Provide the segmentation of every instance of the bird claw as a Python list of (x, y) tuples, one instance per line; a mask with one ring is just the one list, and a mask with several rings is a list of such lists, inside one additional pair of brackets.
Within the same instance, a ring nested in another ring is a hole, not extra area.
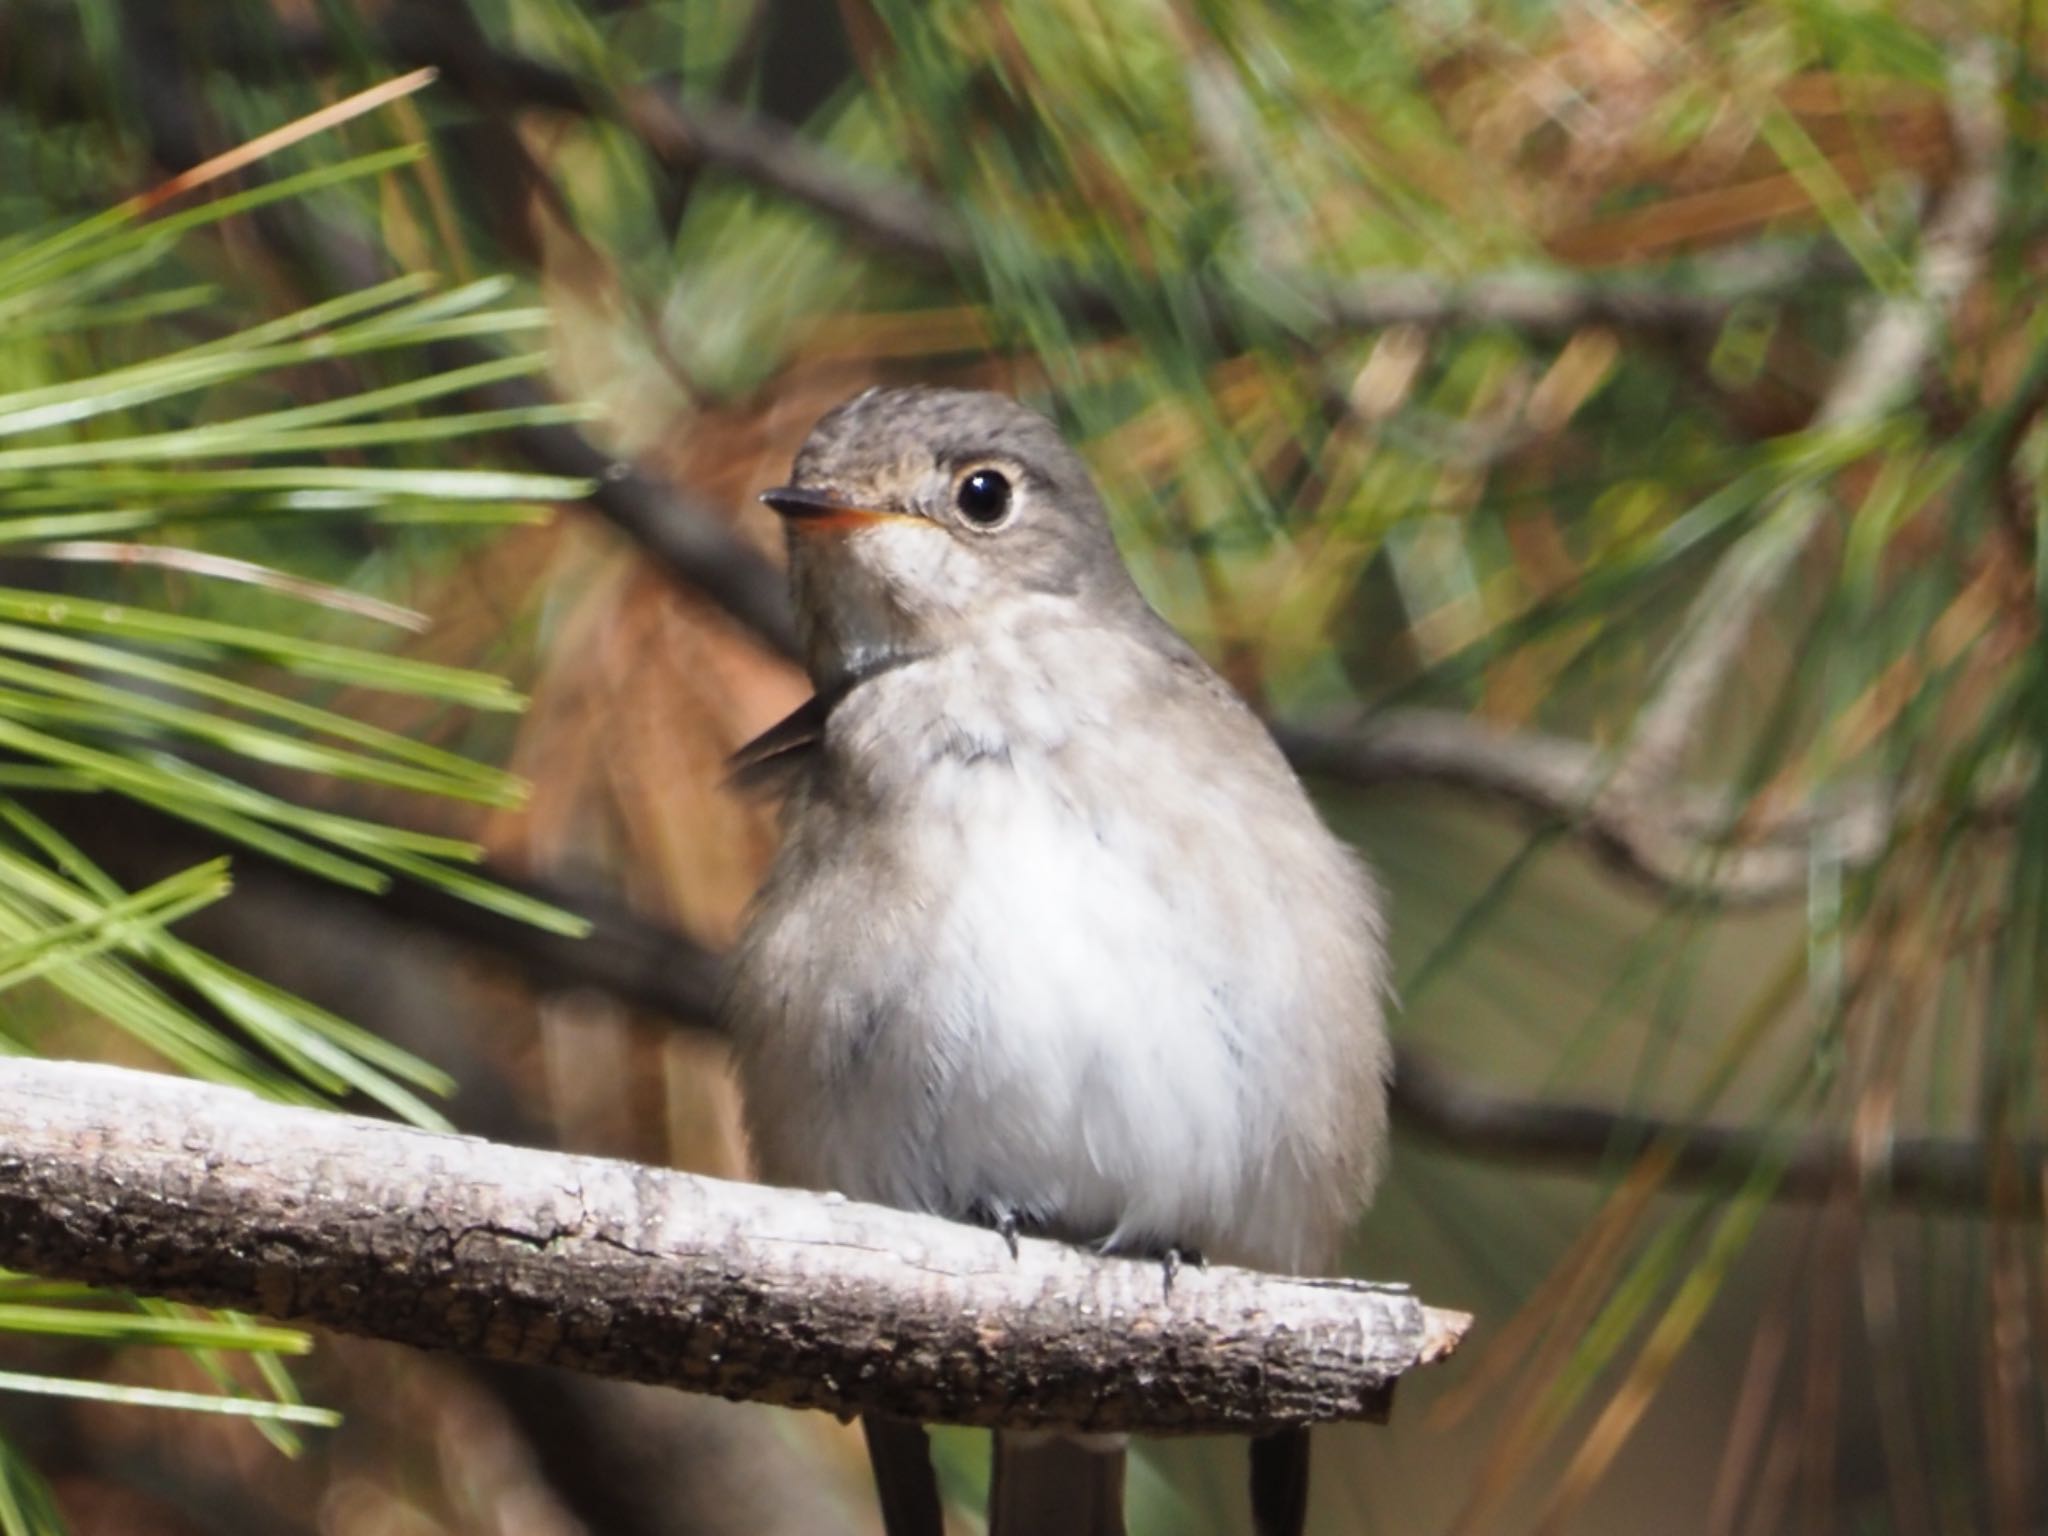
[(1014, 1262), (1021, 1254), (1019, 1238), (1020, 1222), (1015, 1209), (1007, 1205), (998, 1206), (988, 1202), (977, 1201), (969, 1210), (969, 1218), (976, 1224), (993, 1231), (1003, 1239)]
[(1198, 1250), (1167, 1246), (1160, 1258), (1163, 1275), (1163, 1295), (1170, 1300), (1175, 1280), (1184, 1266), (1190, 1266), (1203, 1271), (1207, 1268), (1206, 1257)]

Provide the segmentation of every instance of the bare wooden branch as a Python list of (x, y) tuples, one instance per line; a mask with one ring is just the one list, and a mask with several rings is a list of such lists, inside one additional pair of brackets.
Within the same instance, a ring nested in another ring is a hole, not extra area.
[(1014, 1258), (999, 1235), (927, 1216), (600, 1159), (535, 1151), (262, 1101), (238, 1090), (100, 1066), (12, 1059), (0, 1064), (0, 1266), (238, 1309), (403, 1343), (841, 1414), (876, 1412), (935, 1422), (1175, 1434), (1254, 1433), (1330, 1420), (1384, 1419), (1398, 1378), (1453, 1351), (1471, 1319), (1423, 1305), (1403, 1289), (1352, 1281), (1285, 1278), (1220, 1267), (1181, 1270), (1168, 1287), (1161, 1265), (1026, 1239)]

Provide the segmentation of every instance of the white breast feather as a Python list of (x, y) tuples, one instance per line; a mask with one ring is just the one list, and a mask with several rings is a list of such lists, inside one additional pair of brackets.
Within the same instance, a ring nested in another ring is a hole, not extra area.
[[(858, 889), (857, 848), (805, 847), (806, 877), (770, 887), (738, 962), (736, 1020), (756, 1141), (773, 1177), (962, 1217), (973, 1201), (1008, 1201), (1055, 1217), (1064, 1230), (1126, 1247), (1173, 1245), (1271, 1268), (1310, 1269), (1329, 1263), (1339, 1223), (1364, 1197), (1371, 1172), (1343, 1151), (1378, 1135), (1383, 1109), (1344, 1102), (1380, 1072), (1377, 923), (1368, 885), (1296, 792), (1282, 810), (1244, 798), (1267, 782), (1255, 774), (1175, 772), (1127, 721), (1039, 687), (986, 688), (985, 670), (1062, 668), (1021, 653), (982, 656), (947, 687), (913, 681), (944, 704), (945, 726), (982, 751), (940, 758), (909, 779), (882, 889)], [(857, 943), (836, 931), (834, 966), (819, 965), (811, 938), (847, 911), (865, 912)], [(1300, 903), (1353, 930), (1352, 950), (1305, 951), (1303, 933), (1330, 934)], [(1141, 775), (1115, 795), (1080, 794), (1076, 773)], [(851, 751), (903, 752), (902, 741), (861, 741), (858, 719), (845, 723)], [(823, 812), (791, 835), (828, 844), (839, 834)], [(999, 695), (1011, 713), (998, 720), (986, 701)], [(1372, 1123), (1331, 1124), (1349, 1113)]]

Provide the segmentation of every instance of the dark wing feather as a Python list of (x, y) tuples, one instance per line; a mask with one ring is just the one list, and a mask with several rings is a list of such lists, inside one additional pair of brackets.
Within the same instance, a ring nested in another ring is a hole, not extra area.
[(785, 790), (791, 778), (808, 762), (820, 744), (832, 704), (815, 696), (780, 721), (751, 740), (728, 759), (729, 783), (744, 791), (771, 794)]
[(815, 757), (823, 741), (827, 720), (854, 690), (877, 677), (925, 659), (922, 652), (905, 652), (838, 681), (745, 745), (728, 760), (730, 784), (740, 789), (774, 794), (786, 792), (792, 779)]

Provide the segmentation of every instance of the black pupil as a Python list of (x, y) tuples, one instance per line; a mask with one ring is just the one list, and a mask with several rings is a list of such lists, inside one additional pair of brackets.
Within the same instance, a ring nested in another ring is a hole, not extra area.
[(1012, 488), (1006, 477), (994, 470), (981, 470), (968, 475), (960, 484), (957, 495), (957, 504), (962, 514), (974, 523), (989, 525), (1000, 521), (1008, 511)]

